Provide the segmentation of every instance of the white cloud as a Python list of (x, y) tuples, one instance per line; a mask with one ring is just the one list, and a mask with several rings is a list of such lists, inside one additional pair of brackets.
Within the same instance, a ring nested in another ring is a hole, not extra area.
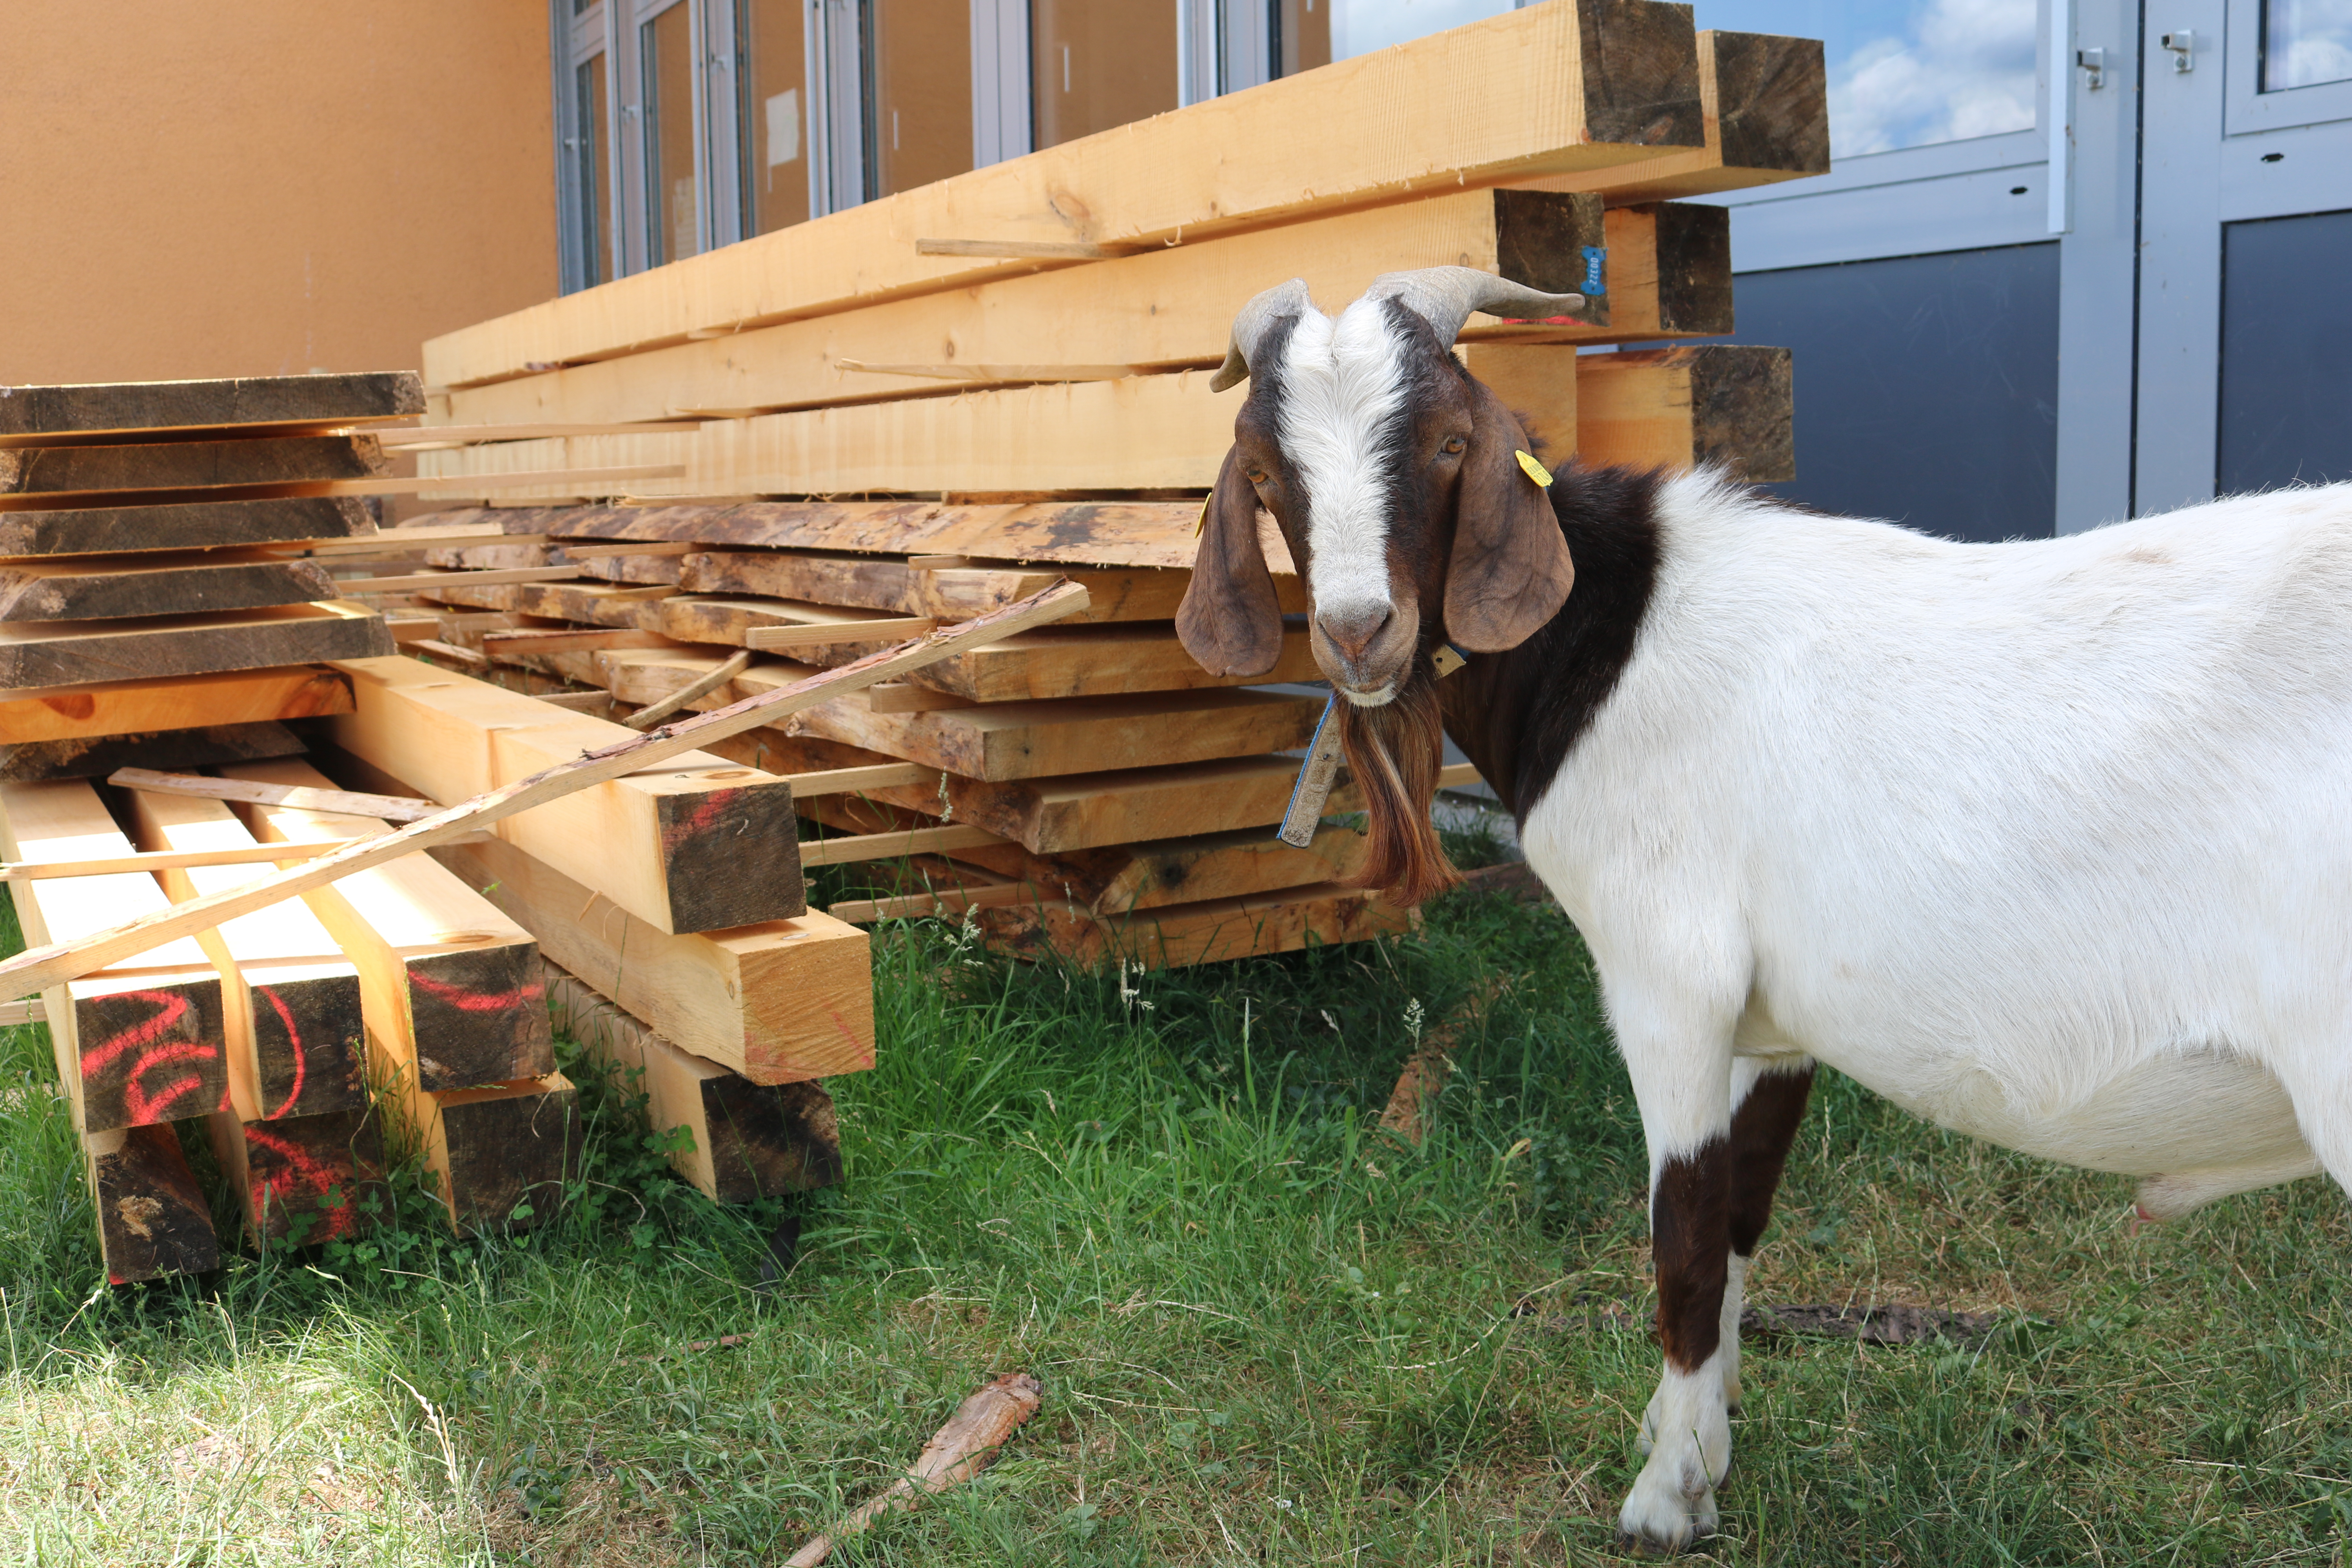
[(1906, 37), (1885, 37), (1864, 43), (1834, 71), (1829, 95), (1833, 153), (1844, 156), (2030, 129), (2035, 124), (2037, 14), (2036, 0), (1929, 0)]
[(2352, 0), (2272, 0), (2265, 9), (2266, 40), (2265, 90), (2275, 90), (2352, 78)]

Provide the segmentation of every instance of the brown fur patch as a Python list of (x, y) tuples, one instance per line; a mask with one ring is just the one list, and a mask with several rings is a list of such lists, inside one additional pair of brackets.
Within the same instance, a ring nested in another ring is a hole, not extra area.
[(1766, 1075), (1756, 1081), (1734, 1114), (1730, 1133), (1731, 1166), (1728, 1202), (1728, 1239), (1731, 1249), (1743, 1257), (1751, 1256), (1767, 1226), (1790, 1148), (1804, 1112), (1814, 1075), (1814, 1068), (1809, 1065), (1800, 1072)]
[(1381, 890), (1386, 901), (1407, 909), (1461, 882), (1438, 838), (1430, 813), (1442, 758), (1442, 724), (1433, 677), (1423, 660), (1391, 703), (1369, 708), (1342, 701), (1339, 708), (1340, 735), (1350, 771), (1363, 796), (1368, 816), (1367, 851), (1362, 868), (1349, 885)]
[(1727, 1279), (1727, 1200), (1732, 1157), (1729, 1141), (1717, 1135), (1691, 1153), (1666, 1160), (1652, 1194), (1652, 1245), (1658, 1290), (1657, 1326), (1661, 1345), (1669, 1363), (1685, 1373), (1697, 1370), (1719, 1347), (1721, 1302)]

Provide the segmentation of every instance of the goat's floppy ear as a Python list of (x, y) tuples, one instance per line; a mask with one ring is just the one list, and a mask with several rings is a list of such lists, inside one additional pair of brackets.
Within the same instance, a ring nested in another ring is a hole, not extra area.
[(1205, 670), (1219, 677), (1260, 676), (1274, 667), (1281, 655), (1284, 630), (1276, 591), (1257, 533), (1257, 495), (1237, 450), (1229, 451), (1204, 510), (1204, 526), (1191, 580), (1174, 623), (1183, 647)]
[(1448, 567), (1444, 604), (1445, 631), (1450, 641), (1471, 652), (1500, 652), (1517, 646), (1549, 621), (1561, 608), (1573, 584), (1574, 566), (1546, 486), (1520, 463), (1529, 442), (1517, 421), (1488, 389), (1472, 382), (1476, 411), (1457, 489), (1454, 537)]

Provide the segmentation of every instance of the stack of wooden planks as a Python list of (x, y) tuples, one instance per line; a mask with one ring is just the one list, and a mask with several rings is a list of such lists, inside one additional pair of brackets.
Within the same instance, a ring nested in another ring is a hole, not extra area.
[[(1173, 636), (1202, 500), (1228, 448), (1239, 398), (1208, 391), (1236, 309), (1260, 289), (1297, 276), (1334, 310), (1387, 270), (1466, 264), (1586, 301), (1570, 317), (1473, 324), (1459, 353), (1520, 416), (1549, 461), (1723, 467), (1757, 482), (1792, 477), (1790, 361), (1785, 350), (1700, 342), (1733, 328), (1727, 212), (1685, 198), (1827, 169), (1822, 50), (1811, 40), (1694, 30), (1690, 7), (1640, 0), (1555, 0), (975, 172), (452, 333), (425, 346), (438, 449), (419, 458), (446, 487), (510, 485), (497, 504), (445, 513), (405, 638), (462, 668), (510, 668), (555, 702), (604, 711), (724, 704), (1071, 575), (1089, 590), (1087, 612), (814, 709), (720, 749), (749, 766), (856, 784), (794, 793), (797, 810), (835, 835), (802, 843), (803, 863), (900, 856), (907, 892), (834, 907), (845, 919), (961, 910), (1013, 952), (1170, 965), (1395, 931), (1407, 917), (1348, 887), (1361, 840), (1334, 820), (1303, 850), (1273, 840), (1321, 701), (1302, 631), (1253, 688), (1206, 677)], [(616, 498), (515, 480), (531, 470), (663, 463), (685, 472)], [(692, 429), (499, 441), (498, 432), (670, 418)], [(1286, 610), (1305, 607), (1286, 552), (1266, 535)], [(1233, 146), (1281, 148), (1281, 156), (1234, 162)]]
[[(644, 1100), (688, 1179), (727, 1202), (789, 1192), (838, 1177), (837, 1138), (819, 1075), (870, 1066), (873, 1027), (863, 932), (803, 908), (789, 787), (725, 759), (691, 753), (545, 805), (443, 849), (451, 865), (415, 853), (280, 900), (0, 1008), (0, 1022), (45, 1025), (86, 1163), (106, 1269), (117, 1283), (216, 1268), (222, 1247), (198, 1167), (210, 1168), (257, 1246), (315, 1244), (371, 1224), (394, 1153), (415, 1152), (459, 1230), (539, 1224), (555, 1211), (582, 1150), (578, 1093), (556, 1064), (550, 1004), (623, 1094)], [(79, 942), (143, 914), (221, 893), (433, 809), (425, 787), (466, 796), (634, 733), (601, 719), (561, 711), (397, 658), (382, 613), (346, 600), (331, 568), (376, 573), (434, 530), (388, 542), (362, 498), (420, 486), (387, 477), (384, 423), (422, 411), (419, 378), (403, 374), (0, 390), (0, 868), (28, 943)], [(385, 793), (354, 794), (311, 763), (367, 773), (374, 757)], [(543, 945), (531, 924), (559, 904), (561, 935)], [(477, 889), (497, 877), (509, 868), (508, 909)], [(647, 1018), (623, 1028), (601, 991)]]

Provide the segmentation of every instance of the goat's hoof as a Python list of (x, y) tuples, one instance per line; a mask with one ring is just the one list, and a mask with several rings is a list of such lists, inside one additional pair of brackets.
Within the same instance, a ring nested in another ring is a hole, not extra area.
[(1680, 1554), (1716, 1532), (1720, 1520), (1711, 1490), (1694, 1500), (1670, 1489), (1664, 1498), (1645, 1498), (1639, 1483), (1621, 1511), (1618, 1531), (1619, 1546), (1635, 1554), (1646, 1556), (1671, 1556)]

